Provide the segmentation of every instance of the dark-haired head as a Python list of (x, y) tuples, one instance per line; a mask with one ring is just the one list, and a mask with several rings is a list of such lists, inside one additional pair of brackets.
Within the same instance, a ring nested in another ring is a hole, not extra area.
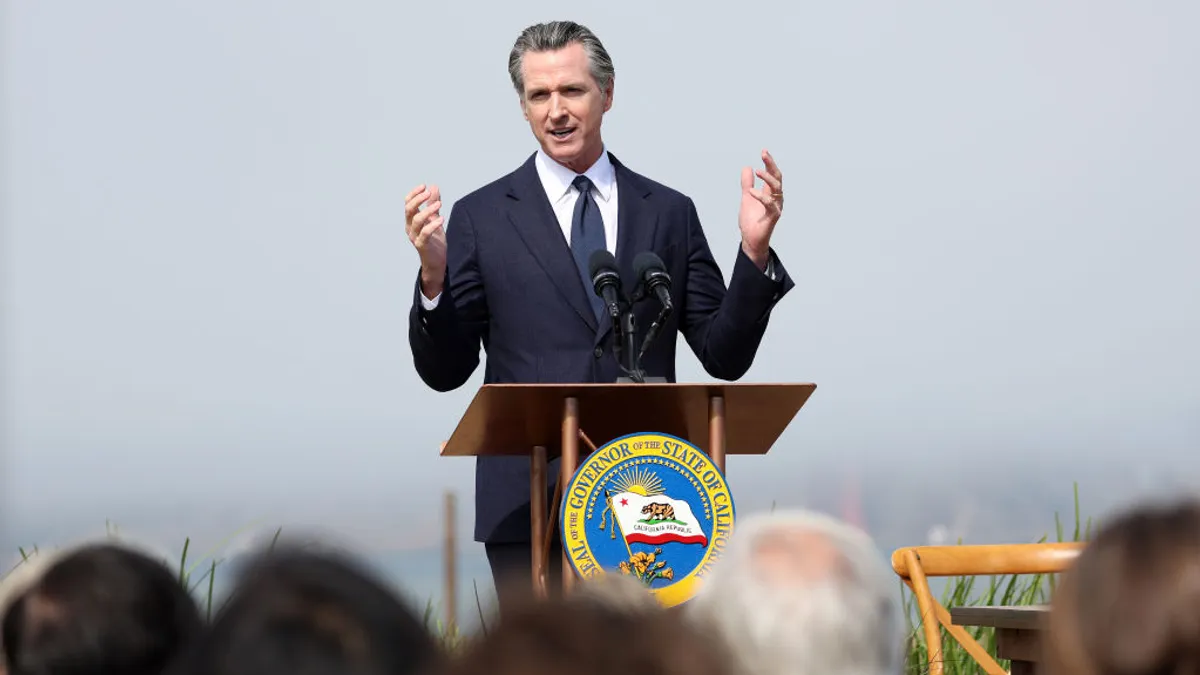
[(8, 609), (3, 619), (3, 647), (9, 675), (159, 675), (198, 635), (203, 627), (197, 605), (173, 573), (161, 562), (123, 546), (105, 543), (80, 547), (55, 562)]
[(1130, 509), (1104, 525), (1064, 576), (1053, 600), (1045, 666), (1048, 675), (1185, 675), (1200, 673), (1200, 502), (1192, 501)]
[(615, 673), (653, 673), (657, 675), (726, 675), (731, 672), (729, 656), (721, 641), (703, 629), (685, 622), (679, 612), (646, 609), (599, 601), (592, 597), (573, 597), (539, 601), (526, 599), (525, 604), (506, 609), (498, 624), (470, 643), (461, 655), (451, 661), (444, 675), (609, 675)]
[(417, 615), (387, 586), (349, 556), (326, 549), (318, 550), (287, 544), (261, 556), (249, 566), (190, 661), (189, 671), (205, 675), (262, 675), (375, 674), (402, 675), (426, 672), (437, 662), (438, 646)]

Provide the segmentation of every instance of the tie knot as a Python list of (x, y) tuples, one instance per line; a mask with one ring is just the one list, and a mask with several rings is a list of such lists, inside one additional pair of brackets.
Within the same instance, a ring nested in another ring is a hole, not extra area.
[(590, 190), (592, 186), (592, 183), (588, 177), (584, 175), (577, 175), (574, 179), (572, 184), (581, 194), (587, 194)]

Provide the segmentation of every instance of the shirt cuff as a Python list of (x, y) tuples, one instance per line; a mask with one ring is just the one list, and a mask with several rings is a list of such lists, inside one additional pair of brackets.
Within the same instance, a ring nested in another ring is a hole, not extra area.
[(441, 293), (440, 293), (432, 299), (427, 299), (422, 291), (421, 298), (422, 307), (427, 311), (433, 311), (438, 305), (440, 299)]

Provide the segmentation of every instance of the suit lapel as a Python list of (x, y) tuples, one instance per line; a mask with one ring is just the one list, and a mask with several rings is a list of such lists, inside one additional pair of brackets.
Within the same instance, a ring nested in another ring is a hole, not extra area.
[[(618, 190), (618, 219), (616, 257), (622, 278), (626, 296), (631, 298), (638, 281), (634, 277), (633, 261), (636, 255), (642, 251), (651, 250), (657, 227), (657, 214), (646, 201), (652, 191), (648, 184), (622, 164), (611, 152), (609, 156), (614, 168)], [(612, 330), (611, 321), (606, 321), (600, 328), (600, 333), (597, 337), (598, 341), (605, 339)], [(645, 327), (639, 327), (643, 332)]]
[(508, 216), (514, 228), (547, 274), (550, 281), (592, 331), (597, 329), (596, 318), (581, 278), (572, 253), (564, 237), (552, 207), (538, 178), (534, 161), (535, 153), (511, 177), (508, 196), (511, 200)]

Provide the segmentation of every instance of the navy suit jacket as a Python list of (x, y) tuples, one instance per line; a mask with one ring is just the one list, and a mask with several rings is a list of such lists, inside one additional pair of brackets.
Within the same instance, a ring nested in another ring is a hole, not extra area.
[[(579, 383), (616, 381), (620, 374), (611, 346), (611, 321), (597, 321), (570, 249), (535, 170), (534, 154), (513, 172), (469, 194), (455, 203), (446, 227), (448, 267), (443, 293), (433, 311), (423, 309), (418, 275), (410, 317), (409, 339), (417, 372), (428, 386), (443, 393), (463, 385), (479, 365), (481, 344), (487, 353), (484, 383)], [(682, 334), (709, 375), (728, 382), (742, 377), (751, 366), (775, 303), (795, 285), (772, 250), (773, 279), (762, 272), (739, 248), (728, 291), (707, 242), (691, 198), (629, 170), (610, 154), (618, 189), (618, 237), (616, 256), (628, 297), (634, 290), (633, 256), (651, 250), (663, 260), (672, 280), (673, 314), (642, 360), (647, 374), (674, 382), (677, 335)], [(485, 542), (526, 542), (530, 541), (530, 460), (519, 457), (477, 457), (475, 505), (475, 540)], [(649, 299), (636, 305), (637, 326), (649, 326), (657, 314), (657, 303)], [(556, 467), (549, 472), (551, 482), (557, 475)]]

